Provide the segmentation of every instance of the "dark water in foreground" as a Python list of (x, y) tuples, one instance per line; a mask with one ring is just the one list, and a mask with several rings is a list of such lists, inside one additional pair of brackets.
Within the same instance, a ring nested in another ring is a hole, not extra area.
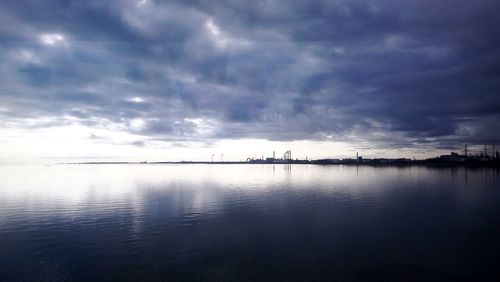
[(319, 280), (342, 281), (440, 281), (445, 280), (500, 281), (500, 173), (498, 169), (361, 167), (286, 165), (131, 165), (69, 165), (48, 167), (0, 167), (0, 281), (30, 280), (43, 281), (71, 280), (272, 281), (302, 281)]

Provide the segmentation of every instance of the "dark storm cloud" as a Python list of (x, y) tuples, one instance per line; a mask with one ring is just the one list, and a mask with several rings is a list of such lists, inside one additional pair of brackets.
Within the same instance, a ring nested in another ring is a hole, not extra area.
[[(500, 18), (496, 13), (500, 7), (497, 1), (261, 1), (11, 1), (1, 4), (0, 53), (0, 115), (5, 125), (23, 127), (23, 119), (54, 117), (65, 125), (68, 115), (75, 122), (91, 125), (106, 123), (121, 124), (131, 132), (157, 139), (176, 141), (227, 138), (262, 138), (272, 140), (297, 140), (308, 139), (374, 142), (386, 147), (411, 147), (429, 143), (446, 147), (466, 142), (491, 143), (500, 141), (500, 134), (495, 128), (500, 120)], [(134, 120), (142, 122), (141, 126), (132, 126)]]

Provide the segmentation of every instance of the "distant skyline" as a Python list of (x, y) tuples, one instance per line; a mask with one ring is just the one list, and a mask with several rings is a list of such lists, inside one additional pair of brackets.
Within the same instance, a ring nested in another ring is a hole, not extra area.
[(464, 144), (500, 144), (500, 2), (491, 0), (465, 1), (387, 1), (274, 1), (171, 1), (133, 0), (89, 1), (22, 0), (1, 2), (0, 10), (0, 164), (75, 160), (146, 161), (210, 160), (212, 156), (226, 160), (244, 160), (248, 157), (271, 156), (274, 150), (278, 156), (291, 149), (293, 158), (353, 157), (357, 151), (365, 157), (392, 157), (423, 158), (460, 150)]

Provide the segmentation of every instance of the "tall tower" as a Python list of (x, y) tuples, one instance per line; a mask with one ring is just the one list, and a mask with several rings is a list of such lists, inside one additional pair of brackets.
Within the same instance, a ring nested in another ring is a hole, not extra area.
[(464, 150), (465, 156), (469, 155), (466, 153), (468, 153), (467, 148), (467, 144), (465, 144), (464, 147), (465, 147)]
[(283, 157), (284, 160), (290, 160), (292, 159), (291, 154), (291, 150), (287, 150), (289, 151), (286, 151)]

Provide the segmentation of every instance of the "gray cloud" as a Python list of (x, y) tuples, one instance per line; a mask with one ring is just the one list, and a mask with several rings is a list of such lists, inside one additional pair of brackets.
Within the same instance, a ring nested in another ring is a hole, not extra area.
[[(249, 138), (292, 141), (308, 139), (349, 141), (388, 147), (412, 147), (431, 143), (437, 146), (452, 147), (464, 142), (493, 143), (500, 141), (500, 135), (495, 128), (500, 120), (500, 48), (500, 19), (496, 14), (500, 6), (497, 1), (340, 1), (105, 1), (27, 1), (2, 2), (0, 37), (0, 103), (3, 109), (0, 114), (3, 124), (19, 127), (29, 127), (25, 120), (52, 117), (64, 124), (71, 122), (94, 126), (102, 122), (121, 124), (125, 130), (156, 140), (167, 140), (173, 142)], [(52, 126), (58, 122), (52, 121), (38, 126)], [(139, 119), (145, 124), (130, 126)]]

